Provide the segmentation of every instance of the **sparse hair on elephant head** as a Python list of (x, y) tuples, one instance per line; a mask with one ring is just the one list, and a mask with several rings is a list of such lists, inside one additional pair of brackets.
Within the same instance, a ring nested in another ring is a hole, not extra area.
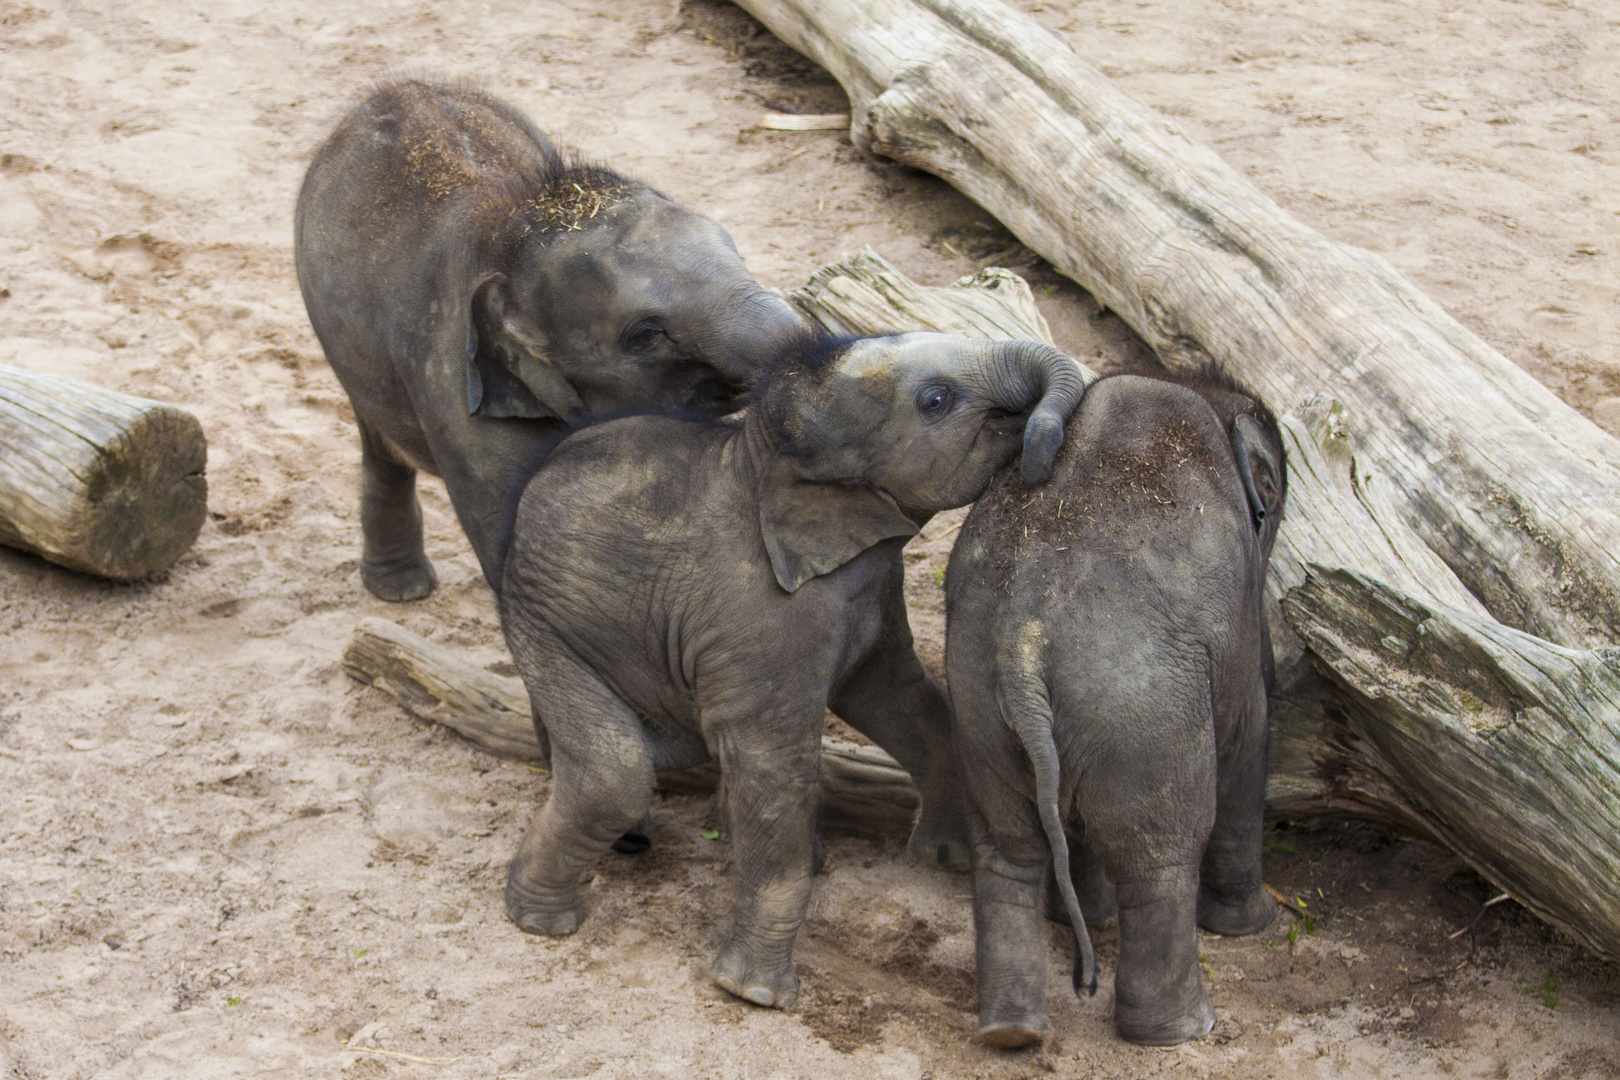
[(775, 452), (761, 489), (761, 525), (778, 581), (790, 594), (811, 577), (828, 573), (882, 539), (914, 535), (933, 513), (971, 503), (980, 496), (998, 471), (1022, 451), (1022, 472), (1031, 483), (1045, 481), (1062, 441), (1065, 421), (1079, 403), (1085, 384), (1079, 364), (1052, 346), (1032, 341), (991, 341), (930, 332), (856, 339), (802, 335), (779, 352), (757, 385), (752, 401)]

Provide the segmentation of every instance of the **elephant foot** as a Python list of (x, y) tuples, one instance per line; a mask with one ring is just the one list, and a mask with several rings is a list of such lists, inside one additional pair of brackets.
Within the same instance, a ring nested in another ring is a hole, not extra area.
[(930, 815), (925, 809), (915, 825), (908, 844), (908, 852), (914, 858), (926, 864), (953, 872), (964, 873), (972, 869), (972, 857), (965, 823), (961, 818)]
[(519, 882), (517, 864), (515, 859), (509, 867), (504, 896), (506, 910), (511, 921), (525, 933), (557, 937), (572, 935), (578, 929), (583, 919), (583, 910), (579, 900), (577, 889), (564, 894), (543, 895), (525, 887)]
[(634, 829), (626, 832), (613, 842), (611, 849), (620, 854), (633, 855), (643, 854), (651, 848), (650, 838)]
[(1014, 1050), (1040, 1044), (1044, 1038), (1044, 1031), (1035, 1027), (1023, 1024), (997, 1023), (980, 1027), (979, 1038), (988, 1045), (1001, 1050)]
[(777, 965), (769, 965), (756, 960), (747, 948), (729, 941), (721, 950), (713, 965), (713, 972), (717, 982), (727, 992), (757, 1005), (785, 1009), (792, 1007), (797, 1000), (798, 978), (790, 961)]
[(1164, 1009), (1152, 1008), (1133, 1008), (1116, 999), (1115, 1020), (1116, 1028), (1123, 1039), (1135, 1044), (1149, 1046), (1170, 1046), (1206, 1036), (1212, 1029), (1215, 1021), (1215, 1012), (1200, 983), (1193, 1006), (1178, 1015), (1166, 1019)]
[(405, 602), (420, 599), (431, 593), (437, 582), (436, 572), (426, 556), (422, 554), (404, 561), (380, 562), (374, 563), (363, 559), (360, 568), (362, 582), (368, 591), (380, 599), (391, 602)]
[(1197, 901), (1197, 924), (1205, 930), (1229, 936), (1238, 936), (1256, 933), (1271, 924), (1277, 910), (1277, 904), (1262, 885), (1234, 899), (1228, 895), (1219, 893), (1212, 889), (1200, 888)]

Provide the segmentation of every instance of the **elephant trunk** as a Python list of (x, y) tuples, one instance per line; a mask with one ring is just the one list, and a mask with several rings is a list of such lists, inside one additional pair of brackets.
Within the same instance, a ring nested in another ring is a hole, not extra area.
[[(1054, 719), (1049, 708), (1043, 708), (1022, 717), (1012, 725), (1031, 762), (1035, 783), (1035, 797), (1042, 825), (1052, 854), (1054, 875), (1074, 933), (1075, 947), (1072, 983), (1076, 995), (1095, 995), (1098, 985), (1098, 969), (1091, 940), (1072, 880), (1067, 840), (1058, 806), (1060, 776), (1059, 759), (1052, 727)], [(1062, 418), (1058, 420), (1059, 442), (1061, 442)]]
[(720, 376), (740, 387), (751, 387), (766, 363), (784, 346), (807, 333), (807, 324), (794, 308), (779, 296), (761, 288), (750, 280), (746, 294), (728, 299), (730, 313), (717, 321), (725, 330), (722, 341), (711, 352), (710, 358)]
[(1075, 361), (1051, 345), (1032, 341), (997, 341), (988, 344), (989, 381), (992, 398), (1002, 408), (1020, 412), (1035, 404), (1024, 430), (1022, 474), (1028, 483), (1043, 483), (1050, 475), (1054, 460), (1063, 441), (1065, 423), (1082, 398), (1085, 387), (1083, 371)]

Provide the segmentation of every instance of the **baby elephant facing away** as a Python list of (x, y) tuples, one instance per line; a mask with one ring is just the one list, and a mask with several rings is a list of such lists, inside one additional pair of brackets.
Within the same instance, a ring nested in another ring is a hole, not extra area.
[(1275, 908), (1261, 881), (1262, 816), (1268, 750), (1267, 677), (1271, 653), (1263, 609), (1264, 578), (1285, 498), (1285, 456), (1274, 417), (1254, 396), (1216, 370), (1185, 379), (1114, 376), (1093, 384), (1073, 420), (1050, 482), (1037, 491), (1004, 472), (970, 513), (951, 558), (947, 578), (947, 661), (957, 752), (964, 765), (973, 846), (981, 1038), (1011, 1048), (1038, 1041), (1046, 1025), (1042, 886), (1053, 869), (1076, 935), (1075, 988), (1097, 985), (1085, 920), (1120, 911), (1115, 1025), (1129, 1041), (1163, 1046), (1206, 1035), (1215, 1021), (1198, 966), (1197, 926), (1225, 934), (1251, 933), (1268, 925)]
[(500, 606), (507, 640), (550, 745), (553, 785), (509, 867), (505, 904), (513, 921), (529, 933), (568, 934), (582, 921), (579, 880), (591, 862), (649, 811), (655, 772), (719, 759), (738, 874), (733, 923), (713, 967), (721, 987), (760, 1005), (788, 1007), (798, 991), (790, 953), (809, 901), (818, 841), (820, 733), (827, 707), (892, 754), (916, 779), (923, 799), (910, 850), (928, 860), (967, 869), (966, 831), (944, 694), (916, 659), (903, 603), (901, 547), (934, 512), (971, 502), (1023, 446), (1025, 474), (1044, 479), (1083, 386), (1079, 366), (1047, 345), (915, 334), (848, 342), (807, 340), (792, 347), (765, 378), (744, 418), (702, 421), (642, 415), (605, 422), (570, 434), (531, 481), (518, 508)]

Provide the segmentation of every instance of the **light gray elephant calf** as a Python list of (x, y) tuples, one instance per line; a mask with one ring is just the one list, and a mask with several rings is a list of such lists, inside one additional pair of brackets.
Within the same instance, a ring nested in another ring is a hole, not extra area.
[(1103, 378), (1088, 390), (1048, 484), (1037, 490), (1003, 472), (967, 518), (947, 573), (947, 663), (957, 751), (963, 763), (973, 840), (981, 1038), (999, 1047), (1038, 1042), (1046, 1025), (1043, 883), (1054, 869), (1076, 937), (1075, 988), (1097, 984), (1084, 917), (1104, 918), (1118, 903), (1120, 936), (1114, 1019), (1123, 1037), (1142, 1044), (1172, 1044), (1208, 1033), (1214, 1018), (1198, 967), (1197, 926), (1227, 934), (1252, 933), (1268, 924), (1276, 908), (1261, 882), (1262, 817), (1268, 746), (1267, 686), (1271, 650), (1262, 607), (1265, 572), (1286, 495), (1284, 454), (1275, 419), (1253, 395), (1216, 371), (1182, 382), (1129, 376)]
[(519, 505), (500, 604), (507, 640), (550, 744), (553, 786), (509, 867), (505, 904), (512, 919), (527, 932), (567, 935), (582, 921), (579, 880), (592, 861), (649, 811), (655, 769), (683, 769), (717, 757), (723, 771), (738, 878), (732, 926), (713, 966), (720, 986), (757, 1004), (786, 1007), (797, 997), (791, 950), (810, 897), (817, 843), (820, 731), (828, 707), (893, 755), (917, 780), (923, 801), (909, 845), (922, 859), (967, 868), (966, 833), (944, 695), (916, 659), (902, 597), (902, 546), (934, 512), (970, 503), (1023, 446), (1023, 472), (1043, 479), (1084, 385), (1077, 364), (1048, 345), (913, 334), (848, 342), (807, 339), (784, 353), (756, 391), (745, 418), (703, 421), (644, 415), (601, 423), (568, 436), (530, 483)]

